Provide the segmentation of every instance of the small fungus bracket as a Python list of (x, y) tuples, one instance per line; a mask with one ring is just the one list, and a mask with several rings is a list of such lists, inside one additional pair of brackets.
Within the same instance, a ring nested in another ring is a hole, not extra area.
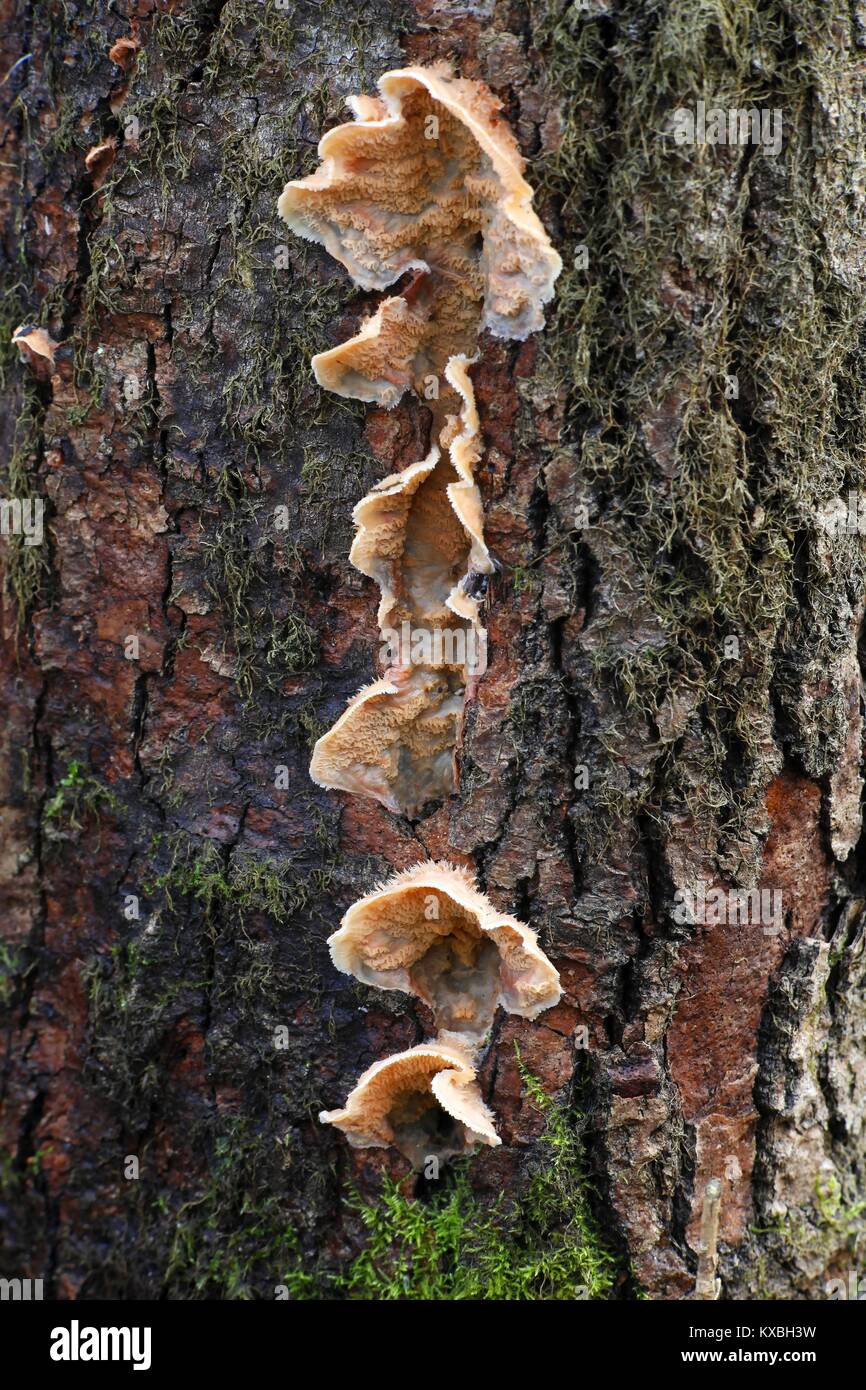
[(395, 1147), (416, 1168), (421, 1168), (431, 1157), (442, 1163), (451, 1158), (470, 1153), (480, 1144), (497, 1147), (500, 1143), (490, 1111), (484, 1103), (476, 1081), (476, 1073), (468, 1054), (452, 1041), (441, 1040), (423, 1044), (377, 1062), (363, 1073), (342, 1109), (320, 1112), (319, 1120), (342, 1129), (353, 1147)]

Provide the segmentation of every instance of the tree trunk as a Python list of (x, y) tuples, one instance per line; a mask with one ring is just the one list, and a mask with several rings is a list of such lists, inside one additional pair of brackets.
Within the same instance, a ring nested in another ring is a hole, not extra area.
[[(110, 8), (73, 0), (3, 0), (5, 496), (45, 499), (44, 543), (4, 539), (3, 693), (8, 711), (3, 791), (3, 1274), (43, 1278), (52, 1298), (347, 1296), (362, 1284), (374, 1212), (386, 1252), (403, 1238), (381, 1202), (385, 1175), (434, 1227), (444, 1191), (494, 1221), (502, 1243), (579, 1249), (574, 1283), (611, 1297), (683, 1298), (694, 1290), (706, 1183), (720, 1179), (719, 1266), (723, 1298), (817, 1297), (858, 1262), (866, 1136), (865, 845), (861, 835), (863, 545), (856, 503), (866, 487), (864, 354), (866, 7), (840, 0), (657, 0), (422, 0), (353, 6), (288, 0), (131, 0)], [(316, 168), (316, 142), (387, 69), (445, 58), (492, 88), (522, 146), (538, 212), (565, 263), (545, 331), (521, 344), (485, 337), (473, 377), (482, 419), (485, 535), (500, 568), (488, 602), (489, 667), (467, 703), (455, 796), (410, 821), (362, 798), (318, 789), (307, 776), (312, 744), (376, 670), (376, 587), (348, 564), (352, 506), (376, 480), (423, 456), (427, 408), (407, 398), (391, 412), (340, 401), (314, 385), (310, 355), (345, 339), (375, 304), (322, 249), (292, 238), (274, 212), (283, 184)], [(325, 941), (349, 905), (388, 873), (430, 857), (470, 867), (492, 901), (532, 926), (563, 977), (564, 1002), (532, 1023), (500, 1014), (480, 1074), (503, 1141), (436, 1188), (391, 1151), (352, 1148), (316, 1114), (342, 1104), (362, 1068), (427, 1036), (430, 1018), (409, 997), (358, 986), (333, 969)], [(677, 111), (763, 112), (746, 143), (680, 138)], [(9, 340), (18, 325), (41, 325), (59, 345), (52, 359)], [(568, 1170), (551, 1174), (551, 1137), (567, 1135)], [(735, 920), (734, 891), (753, 891), (746, 922)], [(550, 1296), (536, 1277), (512, 1296)]]

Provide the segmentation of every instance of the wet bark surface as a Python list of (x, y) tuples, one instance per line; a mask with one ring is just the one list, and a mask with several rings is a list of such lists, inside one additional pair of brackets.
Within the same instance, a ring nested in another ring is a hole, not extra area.
[[(693, 1290), (702, 1195), (709, 1177), (722, 1179), (720, 1271), (725, 1297), (820, 1297), (825, 1279), (861, 1263), (866, 1093), (862, 791), (862, 537), (821, 526), (820, 506), (864, 489), (864, 140), (866, 16), (862, 5), (561, 3), (276, 4), (273, 0), (119, 6), (3, 0), (4, 495), (46, 499), (44, 544), (4, 539), (3, 651), (3, 1274), (45, 1278), (50, 1297), (271, 1297), (289, 1258), (344, 1269), (365, 1239), (346, 1185), (374, 1202), (384, 1172), (414, 1184), (395, 1154), (352, 1150), (316, 1114), (341, 1104), (363, 1067), (430, 1035), (425, 1007), (338, 976), (325, 944), (347, 907), (390, 871), (433, 857), (472, 867), (491, 901), (530, 924), (563, 976), (564, 1001), (533, 1024), (499, 1015), (480, 1075), (504, 1143), (471, 1163), (475, 1192), (519, 1199), (537, 1163), (541, 1119), (521, 1080), (517, 1057), (555, 1100), (579, 1091), (595, 1214), (622, 1268), (616, 1292), (680, 1298)], [(382, 412), (325, 397), (309, 373), (311, 353), (344, 340), (374, 304), (323, 251), (287, 236), (274, 211), (284, 181), (312, 171), (318, 138), (387, 68), (444, 58), (491, 85), (522, 145), (540, 214), (566, 265), (546, 331), (522, 345), (485, 339), (473, 375), (486, 447), (478, 478), (498, 575), (488, 601), (489, 667), (467, 704), (457, 794), (410, 822), (364, 800), (315, 788), (306, 773), (312, 744), (377, 668), (376, 590), (348, 565), (352, 505), (376, 480), (424, 456), (431, 421), (421, 402)], [(782, 147), (677, 144), (670, 117), (698, 101), (781, 112)], [(680, 921), (677, 892), (763, 888), (782, 915), (753, 923)], [(50, 364), (8, 345), (19, 324), (42, 324), (61, 345)]]

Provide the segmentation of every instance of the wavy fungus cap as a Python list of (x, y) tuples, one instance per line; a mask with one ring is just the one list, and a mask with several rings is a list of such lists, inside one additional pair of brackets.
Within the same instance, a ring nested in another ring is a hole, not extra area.
[(320, 1112), (320, 1121), (340, 1127), (353, 1147), (394, 1147), (419, 1169), (431, 1156), (443, 1162), (470, 1152), (479, 1144), (495, 1146), (501, 1142), (495, 1130), (492, 1115), (484, 1103), (475, 1080), (475, 1069), (460, 1047), (448, 1041), (426, 1043), (375, 1063), (361, 1076), (342, 1109)]
[(497, 911), (475, 885), (469, 873), (450, 864), (429, 862), (398, 874), (350, 907), (329, 944), (335, 967), (368, 985), (413, 993), (433, 1008), (437, 1028), (464, 1035), (467, 1042), (483, 1038), (489, 1030), (498, 1003), (510, 1013), (532, 1020), (561, 999), (559, 974), (538, 945), (536, 933), (513, 917)]
[(423, 272), (419, 300), (410, 305), (407, 296), (386, 300), (355, 339), (313, 360), (319, 382), (337, 392), (392, 406), (408, 386), (440, 371), (455, 353), (472, 351), (478, 331), (485, 328), (500, 337), (523, 339), (543, 326), (543, 306), (550, 298), (562, 264), (532, 206), (532, 189), (523, 176), (524, 162), (496, 99), (482, 83), (455, 78), (446, 64), (431, 68), (411, 67), (386, 73), (378, 83), (382, 98), (350, 98), (356, 119), (326, 132), (318, 146), (322, 164), (312, 176), (286, 184), (277, 209), (293, 232), (324, 246), (364, 290), (385, 290), (408, 272)]

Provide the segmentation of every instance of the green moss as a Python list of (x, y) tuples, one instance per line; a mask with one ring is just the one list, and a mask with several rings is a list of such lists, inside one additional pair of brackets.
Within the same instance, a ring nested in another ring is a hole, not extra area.
[[(164, 745), (156, 762), (153, 779), (148, 788), (149, 793), (163, 806), (168, 810), (177, 811), (184, 802), (184, 794), (176, 785), (176, 770), (171, 761), (177, 751), (172, 740)], [(175, 653), (185, 646), (185, 635), (184, 633), (175, 645)]]
[(334, 842), (318, 819), (314, 835), (323, 862), (301, 873), (291, 860), (262, 859), (243, 853), (232, 854), (210, 840), (200, 840), (180, 831), (154, 835), (149, 851), (152, 861), (161, 860), (164, 866), (144, 882), (146, 895), (161, 894), (169, 911), (175, 912), (180, 898), (192, 899), (200, 905), (206, 922), (213, 923), (220, 915), (230, 912), (241, 919), (253, 912), (262, 912), (281, 925), (306, 909), (319, 898), (324, 898), (332, 887)]
[(294, 567), (281, 563), (283, 582), (278, 588), (273, 579), (274, 539), (269, 536), (261, 505), (249, 496), (239, 470), (229, 469), (219, 477), (218, 490), (228, 509), (200, 546), (206, 562), (205, 585), (223, 610), (234, 663), (234, 676), (239, 693), (248, 706), (266, 693), (279, 691), (285, 676), (313, 667), (318, 651), (318, 638), (296, 605), (295, 592), (303, 571), (299, 553)]
[[(240, 345), (238, 355), (243, 364), (228, 376), (222, 390), (224, 427), (244, 444), (247, 457), (258, 459), (265, 448), (276, 460), (285, 459), (301, 407), (307, 429), (323, 425), (340, 413), (359, 419), (363, 411), (358, 403), (326, 395), (315, 382), (310, 364), (313, 355), (328, 346), (328, 331), (345, 303), (345, 289), (334, 282), (322, 283), (310, 265), (309, 252), (301, 251), (287, 270), (277, 270), (273, 264), (273, 246), (281, 231), (273, 223), (273, 209), (268, 205), (266, 234), (262, 223), (246, 242), (233, 242), (232, 260), (235, 265), (242, 244), (248, 257), (258, 240), (267, 248), (267, 255), (258, 263), (248, 259), (244, 273), (253, 285), (253, 276), (268, 275), (268, 284), (273, 293), (270, 310), (276, 315), (274, 325), (266, 340), (258, 329), (251, 330)], [(341, 477), (344, 461), (332, 458), (330, 466), (334, 478)]]
[[(24, 386), (21, 406), (15, 420), (11, 449), (4, 471), (4, 496), (11, 498), (34, 498), (37, 494), (34, 475), (41, 455), (44, 408), (37, 395), (33, 384), (28, 382)], [(10, 598), (17, 632), (21, 633), (42, 587), (48, 570), (46, 540), (40, 545), (27, 545), (22, 535), (4, 537), (5, 562), (4, 567), (4, 586)]]
[(99, 821), (105, 811), (115, 812), (121, 808), (121, 803), (117, 796), (88, 772), (78, 760), (73, 760), (68, 765), (66, 773), (59, 783), (53, 795), (45, 804), (43, 811), (43, 824), (58, 828), (80, 830), (86, 821), (91, 819)]
[(308, 703), (301, 706), (297, 712), (296, 719), (297, 728), (307, 748), (311, 753), (317, 741), (328, 731), (330, 726), (328, 721), (320, 717), (312, 703)]
[(12, 342), (14, 331), (25, 321), (27, 298), (25, 284), (19, 280), (12, 283), (11, 275), (0, 291), (0, 390), (7, 391), (11, 373), (15, 371), (19, 364), (19, 350)]
[(528, 593), (537, 597), (542, 587), (538, 575), (533, 568), (527, 565), (515, 565), (512, 572), (512, 585), (515, 598), (519, 598), (524, 594)]
[(123, 114), (126, 122), (135, 117), (139, 123), (140, 133), (135, 162), (148, 164), (158, 179), (160, 191), (160, 204), (163, 211), (167, 208), (174, 184), (188, 175), (191, 167), (191, 156), (188, 146), (193, 131), (183, 126), (179, 112), (181, 94), (176, 83), (170, 82), (166, 88), (147, 98), (143, 97), (126, 105)]
[(200, 54), (202, 39), (202, 29), (207, 10), (204, 4), (192, 4), (175, 13), (156, 10), (152, 19), (152, 32), (153, 40), (167, 64), (180, 70), (186, 70), (194, 66)]
[(845, 1193), (842, 1185), (834, 1173), (819, 1174), (816, 1180), (816, 1206), (822, 1227), (845, 1235), (856, 1234), (861, 1239), (866, 1238), (866, 1200), (856, 1198)]
[[(100, 309), (114, 313), (120, 309), (118, 297), (118, 282), (123, 282), (128, 272), (128, 260), (116, 238), (106, 231), (92, 237), (89, 244), (90, 264), (82, 295), (86, 331), (89, 339)], [(76, 360), (80, 370), (83, 366), (83, 361)]]
[(15, 1194), (20, 1186), (21, 1176), (16, 1166), (16, 1155), (10, 1150), (4, 1148), (0, 1150), (0, 1192), (7, 1196), (11, 1196)]
[(280, 1194), (279, 1169), (286, 1160), (286, 1145), (252, 1133), (242, 1119), (234, 1119), (214, 1143), (207, 1181), (200, 1195), (182, 1204), (175, 1215), (173, 1237), (163, 1277), (165, 1289), (174, 1299), (203, 1297), (242, 1300), (257, 1297), (275, 1297), (277, 1288), (285, 1289), (291, 1298), (307, 1297), (316, 1281), (300, 1267), (298, 1236), (289, 1221)]
[(27, 951), (0, 939), (0, 1009), (5, 1009), (11, 1006), (18, 995), (29, 971), (33, 969), (33, 962)]
[[(316, 103), (315, 93), (294, 92), (288, 99), (278, 121), (262, 126), (258, 118), (253, 126), (228, 133), (220, 148), (222, 167), (220, 187), (229, 200), (231, 214), (228, 226), (228, 281), (252, 292), (257, 278), (264, 278), (275, 266), (274, 248), (280, 224), (276, 221), (276, 198), (286, 182), (303, 171), (305, 152), (297, 137), (302, 110)], [(297, 286), (300, 292), (309, 292), (309, 282)], [(296, 320), (293, 326), (297, 332), (304, 326)]]
[(375, 465), (370, 455), (357, 446), (335, 455), (333, 448), (314, 441), (304, 446), (300, 480), (300, 506), (304, 527), (314, 539), (315, 550), (324, 555), (330, 546), (348, 550), (351, 544), (351, 516), (354, 505), (371, 488)]
[(12, 495), (23, 495), (31, 484), (31, 470), (35, 465), (40, 443), (40, 437), (43, 414), (39, 401), (32, 386), (28, 385), (24, 391), (21, 410), (16, 418), (13, 439), (13, 448), (6, 467), (6, 485)]
[(88, 1001), (88, 1048), (84, 1071), (94, 1092), (103, 1097), (120, 1119), (124, 1132), (145, 1138), (150, 1118), (164, 1093), (166, 1070), (166, 1042), (176, 1021), (193, 1010), (207, 981), (208, 962), (202, 950), (184, 951), (183, 964), (167, 955), (162, 942), (140, 937), (117, 943), (107, 953), (90, 959), (82, 966), (81, 977)]
[(23, 628), (41, 587), (42, 579), (47, 567), (44, 558), (39, 551), (39, 547), (27, 546), (19, 535), (7, 538), (7, 556), (4, 572), (4, 580), (11, 599), (16, 629), (20, 633)]
[(792, 1262), (823, 1270), (829, 1260), (838, 1263), (841, 1250), (846, 1250), (854, 1266), (859, 1267), (866, 1256), (866, 1200), (844, 1187), (835, 1174), (819, 1172), (816, 1177), (814, 1202), (805, 1207), (791, 1210), (768, 1225), (750, 1227), (757, 1270), (756, 1287), (761, 1297), (777, 1297), (772, 1291), (782, 1281), (789, 1282)]
[[(253, 9), (243, 0), (229, 0), (221, 7), (219, 28), (210, 38), (204, 64), (204, 79), (212, 86), (255, 95), (259, 82), (283, 71), (288, 76), (299, 67), (317, 70), (327, 67), (335, 94), (343, 84), (354, 90), (366, 90), (380, 73), (369, 68), (369, 54), (380, 46), (383, 23), (389, 33), (397, 35), (409, 23), (408, 7), (388, 1), (368, 4), (348, 15), (338, 0), (319, 0), (305, 13), (301, 6), (279, 7), (273, 2)], [(181, 30), (190, 26), (180, 14), (161, 27), (163, 51), (168, 52), (179, 43)], [(289, 57), (295, 68), (286, 68)], [(173, 28), (180, 32), (171, 37)]]

